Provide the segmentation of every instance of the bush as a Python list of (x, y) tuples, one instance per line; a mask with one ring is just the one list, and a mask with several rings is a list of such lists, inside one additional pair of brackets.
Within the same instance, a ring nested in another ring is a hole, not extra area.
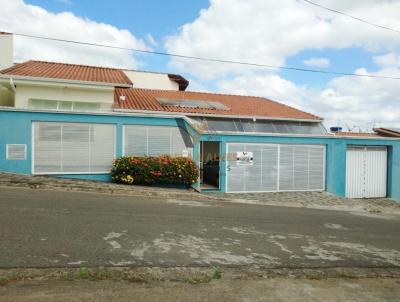
[(197, 181), (199, 174), (196, 164), (192, 159), (183, 157), (158, 156), (160, 157), (124, 157), (114, 160), (112, 169), (111, 170), (111, 177), (114, 182), (126, 184), (164, 184), (189, 185), (193, 184)]

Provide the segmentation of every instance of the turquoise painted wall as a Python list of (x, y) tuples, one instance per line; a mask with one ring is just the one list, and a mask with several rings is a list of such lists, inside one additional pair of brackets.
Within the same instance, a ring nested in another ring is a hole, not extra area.
[[(104, 115), (38, 112), (16, 111), (0, 110), (0, 171), (18, 173), (31, 174), (31, 148), (32, 135), (31, 126), (33, 121), (79, 122), (96, 123), (111, 123), (117, 126), (116, 149), (117, 156), (122, 156), (122, 129), (124, 124), (180, 126), (186, 129), (193, 136), (194, 146), (194, 159), (198, 164), (200, 160), (200, 141), (221, 141), (221, 154), (226, 154), (226, 144), (231, 142), (298, 144), (318, 144), (326, 146), (326, 190), (340, 196), (345, 196), (346, 149), (348, 145), (384, 145), (389, 147), (388, 170), (388, 196), (400, 202), (400, 140), (380, 139), (358, 139), (327, 137), (288, 137), (266, 136), (236, 135), (199, 135), (184, 119), (149, 117), (143, 117), (123, 115)], [(6, 160), (6, 144), (27, 144), (27, 159), (23, 161)], [(93, 174), (95, 175), (62, 175), (62, 177), (80, 178), (106, 181), (110, 179), (108, 175)], [(225, 191), (226, 165), (225, 157), (221, 156), (220, 176), (221, 191)]]
[[(181, 119), (169, 118), (141, 117), (114, 115), (71, 114), (59, 113), (49, 113), (18, 111), (12, 111), (0, 110), (0, 171), (16, 173), (31, 174), (32, 170), (31, 152), (32, 150), (32, 122), (37, 121), (71, 122), (88, 123), (104, 123), (116, 125), (116, 157), (122, 156), (122, 145), (123, 125), (133, 124), (144, 125), (177, 126), (181, 126), (186, 128), (188, 124), (182, 123)], [(27, 144), (27, 159), (22, 161), (20, 160), (6, 160), (6, 144)], [(106, 181), (111, 179), (108, 174), (78, 174), (72, 175), (62, 174), (61, 177), (78, 178)]]

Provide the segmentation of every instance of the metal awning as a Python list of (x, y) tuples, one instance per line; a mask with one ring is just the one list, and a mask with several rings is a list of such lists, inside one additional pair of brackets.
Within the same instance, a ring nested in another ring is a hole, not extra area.
[(224, 132), (230, 133), (234, 132), (239, 133), (257, 133), (274, 134), (321, 135), (325, 135), (328, 133), (322, 123), (295, 121), (283, 121), (263, 120), (236, 118), (238, 119), (226, 118), (198, 117), (192, 116), (188, 118), (192, 126), (199, 131), (208, 133), (217, 132), (219, 133)]

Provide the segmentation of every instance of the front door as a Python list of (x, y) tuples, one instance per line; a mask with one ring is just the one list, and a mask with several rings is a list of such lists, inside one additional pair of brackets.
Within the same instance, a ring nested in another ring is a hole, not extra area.
[(201, 163), (200, 168), (201, 188), (202, 190), (209, 189), (220, 189), (220, 143), (216, 142), (202, 141), (200, 147), (200, 153)]

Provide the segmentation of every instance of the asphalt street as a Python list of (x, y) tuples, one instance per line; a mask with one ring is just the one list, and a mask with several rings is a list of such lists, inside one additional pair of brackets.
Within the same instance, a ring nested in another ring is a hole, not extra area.
[(0, 189), (0, 268), (25, 267), (131, 266), (158, 266), (165, 267), (188, 266), (223, 266), (236, 267), (240, 266), (304, 268), (327, 267), (400, 267), (400, 219), (394, 216), (376, 215), (336, 211), (239, 204), (215, 201), (209, 202), (187, 200), (124, 196), (88, 193), (46, 191), (23, 189)]

